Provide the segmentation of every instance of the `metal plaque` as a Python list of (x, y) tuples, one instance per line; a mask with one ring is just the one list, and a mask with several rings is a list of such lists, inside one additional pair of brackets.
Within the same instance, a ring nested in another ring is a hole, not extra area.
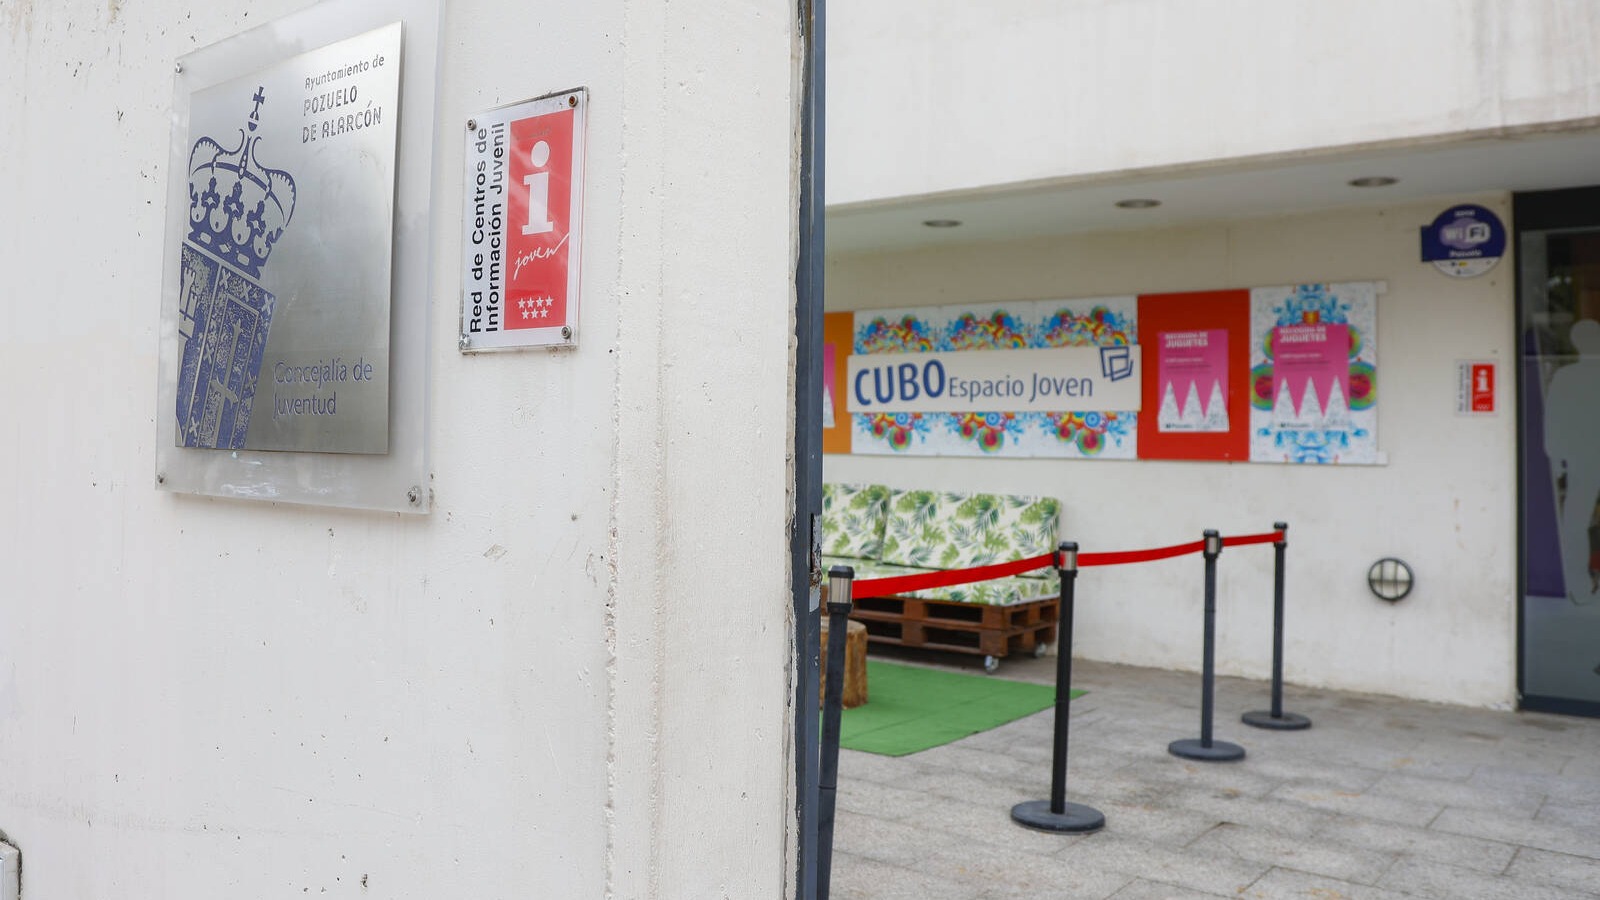
[(160, 308), (154, 482), (162, 492), (422, 514), (432, 507), (427, 437), (429, 324), (434, 211), (432, 189), (442, 0), (326, 0), (184, 54), (174, 65)]
[(578, 317), (585, 122), (588, 92), (578, 88), (482, 113), (466, 122), (462, 308), (460, 348), (463, 352), (536, 346), (575, 347)]
[(190, 98), (186, 224), (181, 247), (178, 316), (181, 358), (177, 374), (175, 443), (183, 447), (383, 454), (389, 450), (390, 310), (402, 24), (394, 22), (194, 92)]

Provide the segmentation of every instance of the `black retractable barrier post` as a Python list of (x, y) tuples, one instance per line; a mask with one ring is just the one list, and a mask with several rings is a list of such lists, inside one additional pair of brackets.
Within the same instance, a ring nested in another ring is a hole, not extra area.
[(1245, 750), (1239, 745), (1223, 741), (1214, 741), (1212, 736), (1215, 650), (1216, 578), (1216, 561), (1222, 549), (1222, 538), (1217, 530), (1205, 530), (1204, 535), (1204, 560), (1205, 564), (1203, 661), (1202, 678), (1201, 736), (1198, 740), (1190, 739), (1177, 740), (1169, 744), (1169, 752), (1180, 757), (1202, 761), (1232, 761), (1244, 758)]
[(825, 679), (819, 774), (819, 790), (817, 900), (828, 900), (831, 880), (831, 863), (836, 804), (838, 761), (848, 617), (852, 607), (853, 567), (835, 566), (829, 570), (829, 598), (827, 604), (829, 630), (826, 650)]
[(1306, 716), (1294, 713), (1285, 713), (1282, 708), (1284, 609), (1287, 522), (1275, 522), (1274, 529), (1281, 535), (1274, 543), (1275, 562), (1274, 583), (1274, 621), (1271, 702), (1270, 711), (1253, 711), (1243, 714), (1242, 721), (1251, 726), (1275, 730), (1301, 730), (1311, 727), (1311, 720)]
[(1098, 831), (1106, 824), (1102, 812), (1085, 805), (1066, 802), (1069, 706), (1071, 691), (1071, 667), (1075, 588), (1078, 548), (1077, 543), (1063, 542), (1058, 549), (1057, 566), (1060, 578), (1060, 598), (1058, 614), (1058, 655), (1050, 800), (1023, 801), (1012, 808), (1011, 815), (1014, 821), (1029, 828), (1060, 833), (1084, 833)]

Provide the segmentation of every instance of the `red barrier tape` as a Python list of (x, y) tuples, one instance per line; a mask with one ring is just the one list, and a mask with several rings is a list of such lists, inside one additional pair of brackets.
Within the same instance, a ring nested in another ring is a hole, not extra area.
[(1258, 544), (1276, 543), (1284, 539), (1285, 532), (1275, 532), (1251, 535), (1230, 537), (1223, 537), (1223, 546), (1240, 546)]
[[(1056, 565), (1056, 553), (1051, 553), (1025, 559), (965, 569), (940, 571), (922, 574), (858, 580), (851, 585), (853, 599), (866, 599), (891, 596), (940, 587), (953, 586), (1015, 575)], [(1078, 560), (1079, 568), (1147, 562), (1204, 552), (1205, 540), (1146, 550), (1090, 553), (1079, 553)], [(1223, 546), (1242, 546), (1256, 544), (1275, 543), (1284, 539), (1284, 532), (1275, 532), (1222, 538)]]
[(1112, 565), (1151, 561), (1180, 556), (1203, 551), (1205, 545), (1203, 540), (1190, 543), (1148, 550), (1090, 553), (1080, 553), (1078, 561), (1080, 567)]
[(1054, 565), (1057, 555), (1051, 553), (1026, 559), (959, 570), (950, 570), (924, 574), (860, 580), (853, 583), (852, 596), (856, 599), (882, 597), (931, 588), (957, 585), (1010, 576)]

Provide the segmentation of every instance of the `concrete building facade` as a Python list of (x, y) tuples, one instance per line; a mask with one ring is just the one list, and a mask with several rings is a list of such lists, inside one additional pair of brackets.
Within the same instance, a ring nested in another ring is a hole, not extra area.
[[(22, 851), (25, 894), (38, 897), (349, 896), (771, 897), (805, 895), (803, 685), (809, 656), (793, 607), (791, 545), (809, 510), (795, 493), (797, 410), (796, 290), (803, 29), (792, 4), (450, 1), (441, 7), (430, 217), (425, 399), (429, 513), (416, 515), (179, 495), (156, 485), (158, 444), (168, 438), (157, 396), (175, 59), (307, 4), (0, 0), (0, 574), (0, 833)], [(828, 457), (827, 479), (1057, 495), (1065, 534), (1091, 550), (1147, 546), (1291, 522), (1290, 682), (1504, 708), (1538, 695), (1584, 712), (1600, 692), (1577, 667), (1598, 607), (1530, 591), (1530, 509), (1528, 390), (1569, 362), (1567, 344), (1528, 344), (1531, 309), (1549, 331), (1590, 315), (1585, 251), (1567, 239), (1600, 227), (1556, 192), (1600, 183), (1600, 8), (1584, 0), (1359, 2), (1107, 0), (981, 4), (890, 0), (833, 8), (828, 33), (828, 309), (833, 312), (1366, 280), (1381, 283), (1381, 464), (1356, 468), (1148, 461)], [(462, 122), (485, 109), (580, 85), (590, 90), (580, 349), (467, 357), (458, 349)], [(1084, 576), (1077, 652), (1093, 658), (1184, 669), (1197, 664), (1197, 571), (1170, 563)], [(1418, 258), (1418, 228), (1464, 202), (1491, 209), (1512, 231), (1500, 265), (1476, 279), (1449, 279)], [(1265, 674), (1267, 557), (1240, 552), (1223, 560), (1222, 671)], [(1498, 415), (1455, 415), (1459, 361), (1499, 363)], [(1414, 566), (1416, 590), (1393, 606), (1370, 595), (1367, 566), (1392, 555)], [(1574, 296), (1557, 321), (1529, 266), (1529, 246)]]
[[(175, 59), (298, 10), (306, 2), (195, 4), (6, 1), (0, 8), (0, 393), (6, 413), (0, 456), (0, 829), (21, 851), (26, 897), (379, 896), (782, 897), (797, 872), (792, 621), (787, 560), (792, 502), (792, 374), (800, 42), (797, 11), (781, 4), (513, 4), (459, 0), (443, 5), (437, 86), (427, 353), (431, 513), (415, 515), (207, 498), (158, 490), (155, 445), (173, 433), (157, 407), (157, 359), (169, 183)], [(581, 343), (575, 351), (465, 356), (458, 350), (464, 121), (486, 109), (577, 86), (590, 90)], [(725, 548), (738, 546), (764, 564), (729, 567)], [(737, 570), (736, 584), (708, 581), (708, 572)]]
[[(1600, 697), (1599, 657), (1561, 635), (1600, 636), (1582, 567), (1567, 576), (1575, 597), (1538, 583), (1554, 527), (1543, 452), (1520, 429), (1561, 359), (1523, 354), (1537, 316), (1600, 316), (1587, 299), (1561, 313), (1546, 309), (1533, 267), (1518, 249), (1544, 245), (1547, 227), (1517, 214), (1520, 200), (1600, 183), (1600, 7), (1585, 2), (1231, 3), (1103, 2), (1010, 4), (1003, 12), (961, 4), (875, 3), (836, 11), (830, 33), (830, 309), (847, 311), (1154, 294), (1365, 280), (1378, 282), (1380, 465), (1344, 467), (1156, 461), (929, 458), (842, 454), (827, 457), (828, 480), (1047, 494), (1064, 500), (1063, 534), (1094, 551), (1191, 541), (1206, 526), (1237, 534), (1291, 522), (1287, 671), (1290, 682), (1508, 708), (1524, 696), (1553, 695), (1592, 711)], [(1185, 669), (1198, 667), (1199, 565), (1165, 564), (1086, 573), (1078, 652), (1094, 658)], [(1242, 551), (1223, 561), (1219, 662), (1224, 672), (1261, 677), (1270, 663), (1270, 557)], [(1476, 278), (1449, 278), (1421, 259), (1419, 231), (1458, 203), (1491, 209), (1513, 233), (1499, 266)], [(1497, 415), (1457, 416), (1458, 363), (1470, 359), (1498, 364)], [(1386, 556), (1404, 559), (1415, 572), (1414, 593), (1391, 605), (1368, 590), (1368, 566)], [(1593, 283), (1592, 257), (1549, 276)], [(1159, 207), (1119, 208), (1127, 199), (1159, 201)], [(1594, 228), (1579, 215), (1561, 227)]]

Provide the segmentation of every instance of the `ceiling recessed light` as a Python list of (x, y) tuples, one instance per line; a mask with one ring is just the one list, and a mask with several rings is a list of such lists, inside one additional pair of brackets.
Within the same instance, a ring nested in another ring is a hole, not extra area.
[(1135, 198), (1131, 199), (1126, 199), (1115, 202), (1115, 206), (1124, 209), (1147, 209), (1157, 207), (1161, 205), (1161, 201), (1147, 198)]
[(951, 228), (959, 226), (963, 223), (959, 220), (949, 219), (932, 219), (923, 221), (924, 226), (932, 228)]
[(1361, 188), (1382, 187), (1389, 186), (1397, 183), (1398, 179), (1394, 177), (1386, 176), (1366, 176), (1353, 179), (1347, 183), (1351, 186)]

